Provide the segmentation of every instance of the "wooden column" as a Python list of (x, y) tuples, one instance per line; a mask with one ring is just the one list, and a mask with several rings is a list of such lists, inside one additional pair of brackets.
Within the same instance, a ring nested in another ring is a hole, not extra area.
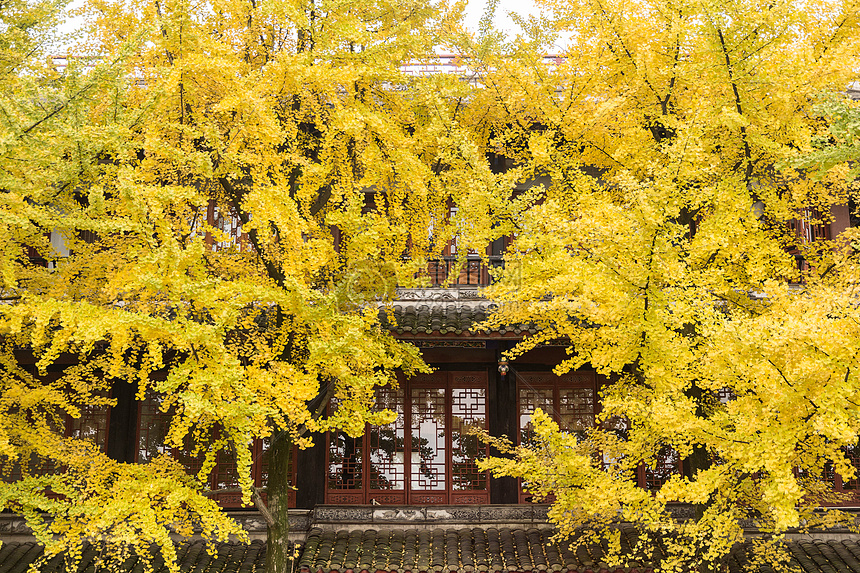
[[(488, 370), (489, 380), (488, 396), (489, 416), (489, 433), (495, 437), (506, 436), (510, 440), (515, 442), (517, 435), (517, 415), (516, 374), (512, 367), (505, 377), (499, 373), (497, 366), (490, 366)], [(509, 477), (502, 478), (491, 478), (490, 487), (490, 501), (494, 504), (513, 504), (518, 503), (518, 494), (517, 479)], [(495, 448), (491, 448), (490, 455), (495, 456), (501, 455)]]
[(108, 420), (107, 442), (106, 453), (110, 458), (120, 462), (134, 463), (136, 457), (137, 439), (138, 404), (135, 399), (136, 387), (124, 381), (117, 381), (112, 389), (111, 396), (118, 401), (115, 406), (110, 409)]
[(313, 447), (303, 450), (298, 450), (298, 454), (292, 462), (297, 464), (296, 497), (296, 507), (300, 509), (313, 509), (315, 505), (325, 503), (325, 495), (328, 473), (326, 465), (326, 433), (313, 433)]

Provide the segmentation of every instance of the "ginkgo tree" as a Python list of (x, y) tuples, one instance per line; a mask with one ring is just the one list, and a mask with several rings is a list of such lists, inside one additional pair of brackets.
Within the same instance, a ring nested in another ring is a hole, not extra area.
[[(660, 567), (667, 570), (723, 570), (730, 548), (743, 539), (743, 525), (753, 523), (775, 541), (788, 530), (838, 522), (839, 513), (813, 511), (822, 503), (839, 501), (831, 490), (834, 473), (847, 480), (857, 475), (844, 450), (856, 447), (860, 425), (856, 233), (852, 228), (839, 237), (810, 240), (812, 231), (830, 222), (830, 206), (847, 203), (852, 190), (844, 166), (822, 176), (789, 166), (826, 133), (826, 124), (812, 108), (820, 93), (846, 90), (857, 71), (859, 4), (855, 2), (614, 0), (564, 0), (540, 3), (544, 16), (522, 22), (526, 33), (510, 44), (479, 54), (485, 88), (476, 97), (476, 105), (497, 120), (488, 130), (491, 148), (513, 160), (525, 177), (545, 176), (546, 186), (532, 190), (533, 206), (515, 214), (499, 203), (495, 213), (516, 234), (498, 281), (486, 294), (500, 305), (490, 324), (528, 324), (540, 331), (508, 353), (511, 359), (543, 342), (569, 341), (569, 357), (555, 368), (562, 372), (588, 365), (607, 377), (598, 425), (580, 436), (561, 432), (548, 412), (534, 414), (535, 443), (507, 447), (512, 459), (497, 458), (484, 465), (499, 475), (520, 476), (531, 493), (554, 496), (550, 516), (563, 535), (587, 531), (608, 541), (614, 561), (621, 560), (618, 531), (609, 526), (619, 520), (635, 523), (643, 535), (642, 551), (658, 539), (670, 554)], [(644, 489), (637, 486), (637, 470), (670, 460), (679, 470)], [(673, 519), (671, 502), (693, 504), (694, 519)], [(551, 63), (543, 56), (559, 44), (564, 47)], [(765, 543), (758, 557), (778, 561)]]
[[(394, 370), (427, 370), (414, 346), (397, 342), (379, 324), (379, 305), (392, 297), (395, 285), (421, 281), (421, 257), (438, 249), (454, 231), (449, 209), (495, 178), (456, 117), (474, 86), (451, 76), (413, 77), (403, 74), (403, 64), (431, 53), (459, 30), (460, 6), (421, 2), (94, 0), (81, 8), (87, 22), (79, 54), (60, 69), (2, 31), (9, 71), (2, 78), (0, 173), (0, 265), (2, 269), (0, 419), (0, 449), (4, 470), (18, 479), (0, 485), (0, 506), (23, 513), (49, 556), (64, 552), (74, 557), (85, 541), (106, 544), (104, 555), (119, 561), (130, 550), (143, 554), (156, 543), (173, 571), (176, 567), (171, 533), (189, 534), (196, 526), (209, 541), (244, 534), (201, 490), (219, 452), (233, 456), (245, 503), (255, 502), (268, 521), (267, 572), (291, 571), (287, 503), (290, 452), (310, 432), (337, 429), (356, 436), (368, 423), (387, 423), (393, 414), (373, 411), (374, 387), (393, 383)], [(195, 475), (165, 454), (148, 464), (129, 464), (110, 459), (91, 443), (62, 436), (63, 419), (79, 417), (84, 408), (111, 404), (110, 390), (131, 383), (139, 400), (154, 395), (172, 419), (164, 448), (189, 448), (204, 461)], [(269, 482), (264, 496), (250, 478), (252, 439), (269, 437)], [(20, 1), (19, 11), (35, 10), (34, 4)], [(22, 33), (38, 43), (38, 29)], [(5, 4), (0, 15), (11, 23)]]

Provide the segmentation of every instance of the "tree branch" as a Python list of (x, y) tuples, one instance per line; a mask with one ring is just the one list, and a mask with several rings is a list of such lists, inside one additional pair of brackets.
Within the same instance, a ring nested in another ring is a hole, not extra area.
[(261, 513), (267, 524), (271, 528), (277, 526), (277, 522), (265, 504), (260, 496), (256, 490), (252, 494), (252, 499), (257, 509)]
[[(285, 287), (285, 274), (273, 262), (269, 260), (262, 247), (257, 230), (255, 228), (248, 230), (248, 237), (254, 247), (264, 266), (269, 277), (276, 282), (277, 285), (283, 288)], [(250, 220), (246, 213), (241, 209), (241, 202), (238, 190), (234, 184), (225, 177), (219, 177), (218, 180), (228, 195), (231, 205), (239, 218), (243, 226), (247, 226)]]
[[(734, 76), (730, 57), (721, 28), (715, 27), (720, 43), (721, 49), (723, 53), (730, 84), (732, 88), (736, 110), (739, 115), (743, 116), (740, 94)], [(745, 125), (740, 125), (740, 131), (743, 143), (744, 155), (746, 160), (745, 171), (745, 178), (748, 183), (752, 173), (752, 165), (751, 148), (749, 144)]]

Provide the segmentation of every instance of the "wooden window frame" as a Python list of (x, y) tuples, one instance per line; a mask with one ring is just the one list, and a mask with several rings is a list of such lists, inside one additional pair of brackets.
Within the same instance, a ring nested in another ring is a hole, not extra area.
[[(560, 425), (562, 421), (562, 402), (561, 397), (564, 390), (579, 388), (592, 388), (593, 394), (592, 424), (596, 424), (596, 418), (601, 411), (599, 396), (600, 389), (606, 384), (605, 378), (592, 371), (577, 371), (558, 376), (550, 372), (517, 372), (517, 444), (521, 443), (525, 427), (521, 423), (523, 415), (522, 391), (525, 387), (537, 390), (552, 390), (552, 398), (553, 404), (551, 413), (554, 421)], [(656, 487), (652, 487), (650, 482), (654, 481), (653, 472), (643, 463), (636, 470), (637, 486), (650, 491), (656, 491), (666, 480), (661, 481)], [(533, 495), (527, 492), (523, 487), (522, 479), (518, 479), (518, 499), (520, 503), (533, 503)], [(682, 460), (678, 457), (675, 470), (671, 475), (682, 474), (683, 470)], [(544, 501), (552, 502), (551, 496)]]
[[(484, 475), (485, 489), (467, 490), (455, 489), (453, 466), (453, 391), (459, 389), (478, 389), (484, 392), (483, 428), (487, 430), (489, 421), (488, 380), (487, 371), (456, 371), (421, 374), (407, 380), (401, 376), (398, 387), (402, 397), (404, 438), (403, 451), (403, 462), (404, 488), (400, 490), (374, 490), (369, 488), (369, 476), (370, 428), (368, 427), (360, 439), (362, 456), (360, 487), (349, 489), (330, 489), (331, 453), (332, 435), (327, 433), (326, 448), (326, 482), (325, 501), (329, 504), (355, 505), (376, 503), (383, 505), (396, 505), (400, 504), (421, 505), (489, 504), (490, 500), (490, 482), (488, 472), (477, 472)], [(445, 484), (443, 489), (416, 490), (412, 488), (412, 404), (412, 391), (424, 388), (445, 388), (444, 404), (445, 452), (444, 456)], [(489, 455), (489, 447), (485, 444), (478, 447), (485, 457)]]
[[(230, 455), (223, 450), (218, 452), (215, 465), (207, 478), (206, 486), (214, 493), (209, 496), (225, 509), (246, 509), (254, 507), (253, 503), (246, 505), (242, 504), (241, 493), (232, 491), (216, 493), (217, 489), (232, 489), (232, 483), (224, 488), (219, 487), (219, 479), (235, 467), (235, 461), (231, 459), (223, 460)], [(254, 486), (259, 488), (265, 486), (263, 465), (268, 463), (263, 453), (266, 449), (263, 439), (256, 438), (251, 445), (253, 463), (251, 468)], [(143, 414), (144, 401), (138, 401), (137, 406), (134, 461), (140, 464), (140, 442), (143, 428), (141, 423)], [(296, 484), (298, 470), (297, 457), (298, 447), (294, 445), (291, 468), (291, 483)], [(181, 448), (164, 447), (164, 453), (168, 453), (175, 459), (180, 460), (183, 452)], [(288, 508), (296, 508), (296, 490), (290, 490), (288, 497)], [(213, 439), (217, 439), (218, 429), (216, 427)], [(165, 418), (169, 424), (170, 415), (164, 414)], [(265, 502), (266, 496), (264, 491), (261, 495)], [(239, 488), (237, 483), (234, 488)]]
[[(517, 445), (520, 445), (525, 427), (521, 425), (522, 416), (527, 415), (523, 413), (522, 396), (522, 390), (526, 388), (547, 390), (551, 388), (553, 404), (551, 414), (553, 419), (557, 424), (561, 425), (561, 398), (562, 390), (580, 388), (591, 388), (593, 392), (593, 406), (591, 415), (594, 423), (600, 411), (599, 391), (605, 380), (592, 371), (580, 371), (570, 372), (559, 376), (551, 372), (525, 372), (517, 371), (516, 376), (517, 382), (516, 393)], [(523, 479), (518, 480), (518, 503), (533, 503), (533, 495), (523, 488)], [(551, 502), (553, 498), (549, 497), (543, 502)]]
[[(97, 419), (102, 417), (101, 411), (96, 412), (90, 411), (86, 411), (89, 407), (85, 406), (79, 418), (74, 418), (70, 415), (66, 413), (66, 419), (64, 431), (65, 437), (76, 437), (80, 438), (81, 436), (77, 435), (77, 429), (73, 427), (77, 422), (79, 424), (88, 419)], [(103, 431), (104, 435), (104, 439), (101, 443), (95, 442), (103, 453), (107, 452), (111, 413), (111, 406), (104, 406), (104, 418), (103, 427), (98, 431)], [(110, 397), (110, 392), (107, 396)]]
[(849, 494), (849, 498), (838, 503), (828, 503), (823, 505), (827, 506), (846, 507), (856, 507), (860, 506), (860, 444), (852, 447), (853, 452), (848, 448), (842, 448), (844, 454), (850, 463), (854, 465), (856, 473), (856, 477), (847, 482), (850, 486), (846, 487), (846, 481), (840, 474), (836, 473), (831, 462), (826, 463), (822, 477), (826, 482), (830, 483), (834, 492), (838, 493)]
[[(74, 426), (75, 422), (81, 422), (88, 418), (99, 418), (103, 415), (100, 408), (97, 412), (86, 411), (86, 405), (78, 418), (73, 418), (70, 414), (66, 413), (61, 416), (62, 427), (55, 427), (56, 432), (62, 431), (63, 437), (70, 438), (70, 437), (81, 438)], [(104, 406), (103, 411), (104, 420), (103, 425), (103, 441), (92, 441), (104, 454), (107, 450), (111, 409), (111, 406)], [(12, 483), (22, 479), (23, 475), (20, 464), (16, 462), (10, 466), (8, 471), (0, 474), (0, 482), (7, 483)], [(54, 460), (47, 460), (45, 465), (32, 472), (33, 475), (46, 475), (55, 473), (62, 470), (57, 467)], [(49, 491), (48, 496), (54, 499), (58, 499), (64, 497)]]
[[(642, 463), (637, 469), (637, 486), (655, 494), (673, 475), (683, 475), (683, 460), (677, 452), (669, 446), (664, 446), (661, 450), (667, 449), (678, 456), (675, 465), (674, 471), (656, 485), (656, 487), (652, 487), (648, 480), (654, 480), (648, 476), (650, 467)], [(659, 458), (660, 454), (658, 452), (658, 457), (657, 464), (662, 463)], [(658, 469), (656, 466), (652, 471), (656, 473)], [(663, 464), (667, 466), (670, 464)]]

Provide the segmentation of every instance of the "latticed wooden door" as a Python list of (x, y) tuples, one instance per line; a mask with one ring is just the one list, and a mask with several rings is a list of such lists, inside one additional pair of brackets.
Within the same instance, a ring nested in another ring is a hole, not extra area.
[(377, 409), (387, 408), (398, 413), (397, 419), (387, 426), (369, 427), (363, 437), (353, 439), (341, 433), (331, 433), (329, 438), (327, 503), (359, 504), (366, 503), (423, 505), (489, 503), (489, 482), (487, 473), (478, 470), (477, 461), (487, 456), (487, 446), (470, 433), (471, 427), (487, 428), (487, 375), (485, 371), (475, 372), (441, 372), (418, 376), (408, 381), (403, 380), (398, 389), (384, 388), (377, 390)]

